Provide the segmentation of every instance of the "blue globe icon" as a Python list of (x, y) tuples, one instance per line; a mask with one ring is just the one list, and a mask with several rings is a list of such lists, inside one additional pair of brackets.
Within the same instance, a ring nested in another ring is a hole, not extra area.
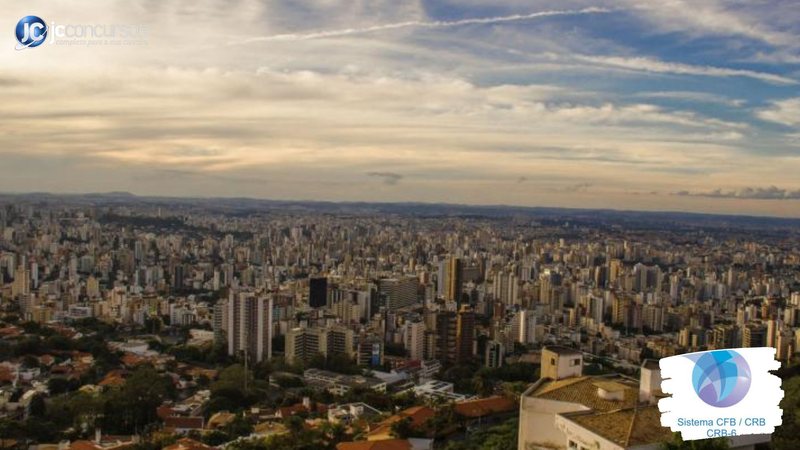
[(749, 390), (751, 382), (751, 372), (748, 364), (740, 354), (732, 350), (715, 350), (704, 354), (696, 361), (692, 376), (693, 386), (696, 393), (705, 403), (715, 407), (728, 407), (736, 404), (744, 398)]
[(45, 42), (48, 30), (46, 22), (38, 16), (28, 15), (19, 20), (15, 28), (15, 34), (17, 41), (16, 49), (19, 50), (36, 47)]

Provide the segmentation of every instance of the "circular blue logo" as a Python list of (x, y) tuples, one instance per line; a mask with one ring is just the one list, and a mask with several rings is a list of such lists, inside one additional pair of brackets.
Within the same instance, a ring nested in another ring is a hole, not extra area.
[(19, 50), (36, 47), (44, 43), (48, 31), (46, 22), (38, 16), (26, 16), (19, 20), (15, 29), (17, 44), (15, 48)]
[(716, 350), (704, 354), (696, 361), (692, 376), (693, 386), (697, 394), (706, 404), (716, 407), (728, 407), (736, 404), (744, 398), (749, 390), (751, 382), (751, 372), (748, 364), (740, 354), (732, 350)]

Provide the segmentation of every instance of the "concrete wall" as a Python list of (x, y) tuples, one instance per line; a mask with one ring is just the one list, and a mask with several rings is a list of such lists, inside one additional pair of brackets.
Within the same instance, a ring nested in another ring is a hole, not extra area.
[(564, 449), (566, 445), (566, 435), (556, 426), (556, 414), (566, 412), (583, 411), (589, 408), (579, 404), (522, 396), (520, 402), (520, 414), (518, 450), (533, 450), (539, 448)]

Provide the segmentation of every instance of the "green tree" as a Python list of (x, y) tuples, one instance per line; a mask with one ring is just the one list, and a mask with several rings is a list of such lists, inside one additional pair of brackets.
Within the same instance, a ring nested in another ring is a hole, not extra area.
[(48, 408), (49, 414), (49, 419), (63, 428), (69, 427), (73, 427), (81, 432), (87, 432), (93, 429), (98, 418), (102, 415), (104, 408), (104, 401), (102, 396), (79, 392), (77, 392), (53, 399), (51, 407)]
[(784, 393), (784, 397), (780, 404), (783, 411), (782, 425), (776, 428), (773, 434), (772, 447), (777, 450), (792, 450), (800, 448), (800, 375), (795, 375), (793, 371), (786, 371), (790, 373), (788, 378), (783, 379), (782, 386)]
[(174, 387), (168, 377), (160, 375), (151, 366), (140, 366), (125, 382), (122, 388), (112, 390), (105, 398), (105, 413), (104, 428), (122, 433), (132, 433), (141, 432), (145, 427), (158, 421), (155, 409), (174, 394)]
[(412, 421), (410, 417), (406, 417), (394, 422), (391, 426), (391, 435), (396, 438), (401, 439), (406, 439), (413, 436), (414, 431), (412, 425)]
[(729, 449), (728, 439), (723, 438), (707, 439), (687, 441), (683, 441), (681, 434), (677, 432), (673, 434), (673, 440), (662, 445), (664, 450), (725, 450)]
[(222, 431), (218, 430), (213, 430), (213, 431), (203, 434), (200, 440), (205, 444), (216, 447), (233, 439), (226, 433)]
[(56, 395), (66, 393), (72, 389), (72, 384), (66, 379), (62, 377), (51, 377), (48, 381), (48, 390), (51, 395)]
[(466, 439), (459, 441), (449, 441), (444, 450), (481, 450), (485, 449), (494, 450), (517, 450), (518, 428), (518, 419), (510, 419), (510, 420), (486, 429), (480, 429), (471, 434), (467, 434)]
[(28, 405), (28, 417), (33, 418), (41, 418), (45, 416), (46, 412), (46, 406), (45, 402), (44, 395), (36, 393), (30, 400), (30, 402)]
[(22, 423), (23, 437), (24, 437), (38, 443), (50, 443), (56, 441), (60, 438), (60, 434), (54, 423), (40, 418), (31, 418)]
[(250, 435), (253, 431), (253, 427), (252, 423), (248, 420), (241, 414), (237, 414), (235, 418), (228, 424), (224, 428), (225, 433), (233, 438)]
[(7, 418), (2, 418), (0, 421), (0, 439), (15, 439), (22, 436), (23, 431), (21, 425), (18, 421)]
[(344, 441), (347, 437), (347, 429), (340, 423), (336, 423), (325, 421), (320, 428), (327, 446), (326, 446), (329, 450), (333, 450), (339, 442)]

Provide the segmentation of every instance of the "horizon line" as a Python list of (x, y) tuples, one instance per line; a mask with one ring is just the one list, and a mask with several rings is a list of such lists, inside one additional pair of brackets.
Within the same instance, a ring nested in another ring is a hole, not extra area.
[(595, 208), (560, 206), (523, 205), (503, 204), (476, 204), (420, 201), (416, 200), (400, 201), (329, 200), (299, 199), (279, 199), (260, 197), (236, 196), (194, 196), (142, 195), (127, 191), (85, 192), (69, 192), (57, 193), (45, 191), (36, 191), (16, 192), (0, 191), (0, 196), (23, 196), (44, 195), (56, 197), (107, 196), (117, 195), (141, 199), (164, 200), (242, 200), (278, 203), (301, 203), (343, 205), (365, 204), (370, 205), (409, 205), (442, 206), (468, 208), (499, 208), (533, 210), (555, 210), (579, 212), (584, 211), (600, 211), (625, 214), (680, 214), (696, 216), (709, 216), (719, 218), (739, 218), (793, 221), (800, 222), (800, 216), (787, 216), (723, 213), (674, 210), (654, 210), (607, 208)]

